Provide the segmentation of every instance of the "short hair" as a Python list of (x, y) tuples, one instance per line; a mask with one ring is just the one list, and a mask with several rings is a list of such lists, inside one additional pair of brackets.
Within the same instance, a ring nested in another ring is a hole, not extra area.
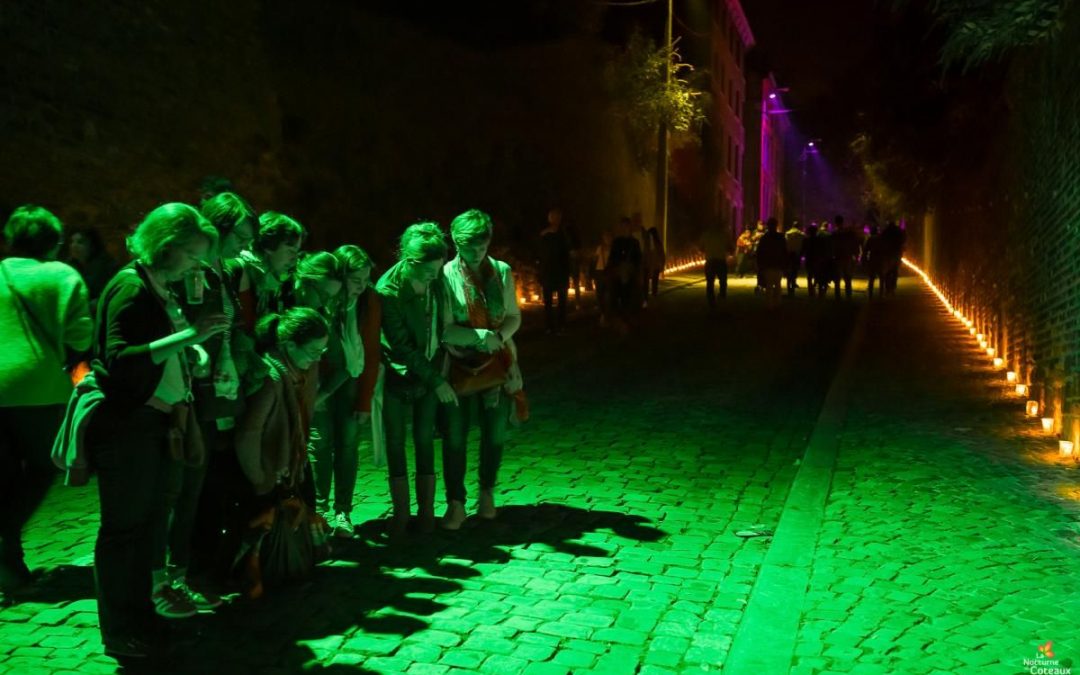
[(448, 250), (445, 234), (436, 222), (419, 222), (408, 226), (400, 238), (399, 253), (399, 259), (421, 262), (429, 262), (446, 257)]
[(840, 226), (844, 224), (844, 218), (843, 216), (838, 214), (834, 218), (834, 223), (838, 226)]
[(45, 258), (61, 243), (63, 236), (63, 226), (59, 218), (45, 208), (30, 204), (26, 204), (15, 209), (4, 226), (3, 235), (7, 245), (13, 253), (20, 254), (33, 258)]
[(304, 307), (292, 307), (279, 314), (269, 314), (258, 321), (255, 332), (255, 345), (258, 352), (264, 354), (273, 348), (281, 346), (285, 342), (290, 341), (298, 345), (329, 336), (329, 329), (326, 319), (316, 310)]
[(455, 243), (467, 243), (491, 237), (493, 232), (493, 222), (489, 215), (477, 209), (470, 209), (459, 215), (452, 220), (450, 227), (451, 236)]
[(258, 219), (259, 225), (254, 248), (261, 251), (272, 251), (284, 244), (294, 243), (298, 246), (302, 243), (306, 235), (306, 231), (300, 223), (286, 215), (272, 211), (268, 211), (261, 214)]
[(343, 275), (348, 276), (366, 268), (374, 268), (374, 262), (367, 253), (361, 247), (351, 244), (347, 244), (339, 247), (333, 251), (333, 255), (339, 260), (343, 267)]
[(297, 280), (312, 280), (317, 281), (327, 279), (340, 281), (344, 283), (344, 267), (336, 256), (323, 250), (302, 256), (298, 262), (294, 275)]
[(150, 212), (127, 239), (127, 248), (135, 259), (152, 266), (160, 264), (171, 248), (181, 243), (200, 237), (205, 238), (209, 243), (211, 252), (216, 249), (218, 241), (218, 231), (193, 206), (175, 202), (161, 205)]
[(200, 210), (202, 214), (217, 230), (222, 237), (232, 232), (241, 222), (249, 222), (252, 227), (253, 233), (258, 231), (259, 223), (254, 210), (248, 202), (238, 195), (232, 192), (223, 192), (208, 199), (202, 203)]
[(206, 175), (200, 182), (199, 189), (200, 195), (203, 199), (207, 200), (219, 194), (234, 191), (233, 183), (227, 178), (219, 175)]
[(767, 229), (771, 231), (775, 231), (778, 227), (778, 221), (775, 217), (771, 217), (767, 220), (766, 225)]

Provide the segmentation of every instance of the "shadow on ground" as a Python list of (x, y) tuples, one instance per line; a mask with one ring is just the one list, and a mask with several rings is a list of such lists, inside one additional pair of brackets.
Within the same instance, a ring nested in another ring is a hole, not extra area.
[(360, 539), (335, 544), (334, 559), (320, 565), (313, 580), (303, 585), (269, 590), (259, 602), (237, 600), (212, 615), (170, 624), (172, 649), (167, 657), (147, 664), (125, 664), (124, 672), (250, 672), (271, 673), (316, 672), (367, 673), (359, 664), (368, 656), (392, 653), (405, 638), (431, 627), (431, 617), (450, 607), (439, 598), (464, 590), (463, 581), (481, 576), (472, 563), (509, 563), (512, 549), (543, 543), (553, 551), (577, 556), (610, 557), (610, 550), (576, 541), (591, 533), (610, 532), (613, 536), (637, 542), (656, 542), (666, 534), (639, 516), (543, 503), (535, 505), (503, 507), (497, 521), (470, 519), (460, 532), (439, 532), (428, 536), (414, 535), (401, 544), (387, 545), (382, 521), (368, 521), (359, 526)]

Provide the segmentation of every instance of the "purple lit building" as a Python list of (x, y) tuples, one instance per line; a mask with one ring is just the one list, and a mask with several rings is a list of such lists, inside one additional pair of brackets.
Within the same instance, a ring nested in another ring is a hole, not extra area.
[(784, 182), (785, 170), (785, 142), (789, 134), (790, 125), (782, 90), (771, 73), (757, 73), (752, 66), (747, 73), (747, 96), (745, 106), (745, 126), (747, 142), (743, 183), (744, 197), (744, 224), (751, 225), (757, 221), (775, 217), (784, 225), (786, 213)]
[(738, 233), (744, 221), (744, 167), (747, 155), (747, 141), (754, 138), (744, 124), (744, 111), (747, 98), (747, 81), (745, 75), (745, 53), (754, 45), (754, 39), (739, 0), (717, 0), (712, 22), (711, 59), (713, 105), (711, 113), (712, 136), (716, 160), (715, 213), (728, 219)]

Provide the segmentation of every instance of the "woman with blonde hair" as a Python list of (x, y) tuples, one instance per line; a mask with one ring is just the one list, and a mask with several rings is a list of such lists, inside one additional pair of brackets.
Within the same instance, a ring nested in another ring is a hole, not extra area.
[(107, 654), (125, 657), (147, 656), (153, 615), (177, 619), (195, 614), (191, 603), (172, 589), (164, 576), (151, 576), (154, 558), (163, 550), (167, 530), (166, 479), (173, 458), (195, 463), (203, 461), (190, 437), (198, 437), (181, 424), (191, 397), (190, 348), (225, 330), (229, 323), (223, 314), (204, 314), (189, 326), (168, 286), (184, 279), (217, 246), (218, 232), (196, 209), (184, 204), (170, 202), (151, 211), (127, 241), (134, 260), (111, 280), (100, 297), (92, 370), (104, 399), (88, 423), (87, 442), (91, 464), (98, 472), (101, 519), (95, 550), (95, 575), (102, 640)]

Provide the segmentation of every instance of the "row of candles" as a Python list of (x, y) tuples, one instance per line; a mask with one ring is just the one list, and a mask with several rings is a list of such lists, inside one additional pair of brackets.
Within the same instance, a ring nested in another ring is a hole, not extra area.
[[(962, 323), (989, 359), (995, 369), (1005, 369), (1005, 360), (990, 343), (986, 335), (978, 332), (973, 320), (964, 315), (962, 311), (956, 308), (930, 278), (928, 274), (908, 259), (904, 258), (903, 263), (920, 277), (953, 316)], [(1052, 436), (1055, 432), (1055, 417), (1040, 417), (1040, 402), (1036, 400), (1026, 400), (1025, 412), (1028, 417), (1039, 419), (1044, 433)], [(1030, 392), (1030, 385), (1019, 380), (1018, 372), (1007, 369), (1005, 376), (1007, 384), (1011, 385), (1017, 396), (1026, 398)], [(1074, 440), (1059, 438), (1058, 443), (1059, 454), (1063, 457), (1075, 457)]]
[[(704, 266), (705, 262), (704, 258), (696, 257), (689, 257), (687, 258), (677, 258), (665, 267), (662, 274), (668, 275)], [(535, 292), (530, 295), (519, 293), (518, 298), (519, 304), (525, 304), (529, 302), (538, 303), (541, 301), (541, 295)], [(575, 299), (577, 295), (577, 290), (571, 286), (568, 290), (569, 298)], [(521, 284), (519, 279), (518, 284), (520, 289)]]

